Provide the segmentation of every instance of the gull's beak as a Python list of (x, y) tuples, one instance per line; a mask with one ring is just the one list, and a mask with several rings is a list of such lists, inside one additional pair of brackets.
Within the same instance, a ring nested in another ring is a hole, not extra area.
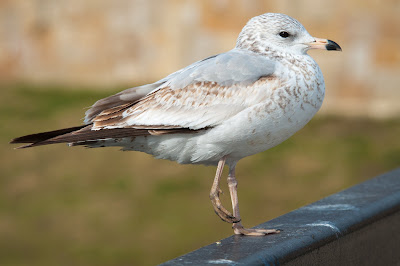
[(330, 40), (326, 39), (315, 38), (315, 41), (313, 42), (307, 43), (308, 47), (309, 45), (309, 49), (318, 49), (329, 50), (342, 51), (341, 47), (335, 42)]

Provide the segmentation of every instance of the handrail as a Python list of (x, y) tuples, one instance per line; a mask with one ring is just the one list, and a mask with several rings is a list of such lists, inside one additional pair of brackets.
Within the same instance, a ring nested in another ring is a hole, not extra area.
[(234, 235), (164, 263), (163, 266), (172, 265), (400, 265), (400, 168), (364, 182), (281, 216), (255, 227), (266, 228), (276, 228), (284, 230), (279, 234), (256, 237)]

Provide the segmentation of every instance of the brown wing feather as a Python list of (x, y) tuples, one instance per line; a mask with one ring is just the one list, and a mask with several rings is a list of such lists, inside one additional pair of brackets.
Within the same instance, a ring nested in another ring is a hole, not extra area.
[[(133, 88), (120, 93), (98, 101), (86, 114), (86, 118), (93, 122), (86, 125), (46, 132), (28, 135), (17, 138), (11, 141), (11, 143), (27, 143), (29, 144), (18, 148), (25, 148), (51, 144), (60, 143), (71, 143), (75, 145), (79, 145), (103, 139), (113, 139), (151, 135), (179, 134), (195, 133), (209, 129), (210, 127), (194, 130), (177, 125), (135, 125), (116, 128), (103, 128), (106, 126), (111, 126), (117, 124), (121, 125), (124, 119), (123, 113), (139, 103), (145, 104), (153, 99), (155, 93), (148, 94), (147, 96), (141, 97)], [(126, 94), (123, 98), (122, 96), (127, 93), (129, 97)]]
[[(81, 127), (77, 130), (65, 134), (61, 134), (47, 139), (42, 140), (38, 140), (21, 142), (11, 142), (14, 143), (27, 143), (31, 142), (32, 143), (18, 148), (25, 148), (58, 143), (71, 143), (83, 141), (93, 141), (101, 139), (112, 138), (117, 138), (132, 137), (137, 136), (150, 135), (149, 130), (141, 129), (123, 128), (113, 129), (95, 130), (91, 130), (92, 125), (88, 125), (83, 127)], [(45, 135), (46, 131), (45, 133), (38, 133)], [(60, 133), (64, 130), (59, 130)], [(22, 140), (25, 137), (21, 137)]]
[(137, 103), (138, 102), (131, 102), (133, 103), (128, 103), (119, 105), (109, 109), (104, 110), (98, 115), (94, 118), (93, 118), (95, 126), (100, 125), (104, 125), (112, 123), (121, 121), (121, 119), (123, 112), (131, 107)]
[(85, 123), (88, 124), (92, 123), (93, 118), (97, 116), (105, 110), (110, 110), (114, 107), (117, 107), (121, 105), (126, 103), (131, 104), (129, 103), (135, 102), (142, 98), (150, 92), (165, 82), (166, 81), (162, 80), (151, 84), (148, 84), (141, 86), (127, 89), (114, 95), (98, 100), (90, 109), (86, 111), (85, 119)]
[(96, 120), (103, 121), (113, 117), (122, 115), (122, 114), (124, 111), (132, 106), (138, 102), (130, 102), (132, 103), (127, 103), (119, 105), (109, 109), (103, 110), (100, 114), (96, 116)]
[(22, 143), (32, 143), (44, 141), (60, 135), (62, 135), (75, 131), (79, 130), (87, 126), (88, 125), (84, 125), (80, 126), (68, 128), (67, 128), (51, 131), (33, 134), (28, 135), (16, 138), (10, 141), (11, 144)]
[[(198, 129), (215, 126), (222, 121), (231, 117), (242, 111), (252, 105), (263, 102), (268, 95), (264, 92), (265, 88), (270, 90), (280, 86), (278, 77), (271, 75), (267, 76), (262, 76), (254, 82), (245, 86), (229, 86), (221, 85), (215, 82), (194, 82), (185, 87), (179, 88), (172, 88), (169, 86), (164, 86), (129, 104), (121, 101), (119, 106), (103, 111), (91, 120), (94, 129), (131, 127), (136, 128), (141, 125), (151, 129), (157, 126), (172, 128), (191, 128)], [(149, 119), (155, 124), (149, 125)], [(168, 122), (164, 117), (169, 117)]]
[(11, 141), (11, 143), (31, 143), (17, 148), (26, 148), (51, 144), (62, 143), (71, 143), (75, 144), (79, 143), (92, 142), (103, 139), (117, 139), (121, 138), (151, 135), (179, 134), (196, 133), (201, 130), (193, 130), (184, 128), (170, 129), (147, 129), (125, 128), (106, 129), (96, 130), (92, 130), (92, 125), (85, 125), (82, 126), (46, 132), (29, 135), (17, 138)]

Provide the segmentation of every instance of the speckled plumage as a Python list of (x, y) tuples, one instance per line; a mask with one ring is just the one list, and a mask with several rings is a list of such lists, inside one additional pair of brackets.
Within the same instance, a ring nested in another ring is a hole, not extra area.
[[(31, 143), (27, 147), (64, 142), (68, 142), (71, 146), (82, 145), (93, 147), (119, 146), (124, 150), (142, 151), (151, 154), (157, 158), (172, 160), (184, 164), (218, 164), (217, 172), (210, 195), (216, 213), (225, 221), (232, 223), (236, 234), (259, 235), (279, 232), (277, 230), (247, 229), (241, 225), (236, 190), (235, 168), (238, 161), (243, 158), (266, 150), (281, 143), (307, 124), (321, 106), (324, 97), (325, 87), (321, 70), (313, 59), (307, 55), (307, 50), (314, 48), (330, 50), (340, 50), (339, 46), (331, 41), (312, 37), (298, 21), (285, 15), (268, 13), (251, 19), (240, 33), (235, 48), (230, 51), (201, 60), (154, 83), (128, 89), (117, 94), (98, 101), (86, 112), (85, 126), (34, 134), (14, 139), (12, 143)], [(223, 207), (219, 200), (219, 182), (225, 162), (230, 167), (228, 181), (232, 201), (233, 215)]]
[[(159, 85), (146, 95), (133, 105), (116, 113), (108, 114), (107, 109), (92, 119), (87, 117), (86, 123), (93, 123), (93, 129), (98, 130), (126, 127), (156, 129), (186, 128), (194, 131), (189, 133), (152, 135), (115, 140), (111, 139), (94, 143), (90, 143), (89, 147), (106, 146), (122, 146), (124, 150), (138, 150), (152, 154), (157, 158), (173, 160), (182, 163), (217, 164), (222, 156), (227, 156), (227, 164), (235, 163), (242, 158), (268, 149), (282, 142), (304, 126), (320, 108), (324, 95), (324, 82), (320, 69), (313, 59), (304, 53), (293, 52), (268, 44), (268, 35), (262, 34), (261, 27), (266, 26), (275, 26), (270, 20), (282, 19), (279, 27), (294, 27), (304, 34), (307, 42), (313, 39), (296, 20), (280, 14), (267, 14), (251, 19), (240, 33), (236, 47), (232, 50), (195, 63), (155, 83)], [(124, 96), (123, 91), (120, 96)]]

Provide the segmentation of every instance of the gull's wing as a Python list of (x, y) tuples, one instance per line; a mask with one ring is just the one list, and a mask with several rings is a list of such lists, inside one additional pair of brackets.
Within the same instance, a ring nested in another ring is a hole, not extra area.
[(86, 113), (85, 121), (87, 125), (71, 128), (28, 135), (14, 139), (10, 143), (31, 143), (19, 148), (24, 148), (50, 144), (68, 142), (74, 145), (85, 145), (101, 139), (181, 133), (191, 133), (213, 127), (234, 116), (246, 108), (266, 100), (274, 89), (282, 85), (276, 73), (277, 63), (265, 57), (250, 52), (233, 49), (229, 52), (204, 59), (174, 73), (155, 83), (129, 89), (104, 99), (98, 101)]
[(95, 117), (105, 110), (127, 103), (135, 102), (142, 98), (155, 89), (164, 83), (162, 80), (155, 83), (145, 85), (131, 88), (123, 91), (114, 95), (102, 99), (97, 101), (91, 108), (86, 111), (85, 116), (85, 121), (84, 119), (85, 124), (90, 124)]
[(215, 55), (197, 62), (187, 67), (175, 72), (164, 78), (154, 83), (131, 88), (125, 90), (116, 94), (99, 100), (86, 111), (84, 120), (85, 124), (90, 124), (94, 118), (98, 115), (103, 111), (117, 106), (129, 103), (134, 103), (136, 102), (168, 81), (179, 75), (181, 72), (186, 71), (199, 65), (203, 62), (208, 60), (219, 55)]
[[(265, 99), (266, 90), (271, 90), (276, 85), (277, 79), (274, 75), (276, 67), (276, 62), (251, 52), (234, 49), (226, 53), (211, 57), (193, 64), (159, 81), (158, 86), (142, 98), (131, 97), (129, 101), (121, 101), (113, 107), (105, 110), (89, 121), (93, 123), (92, 130), (124, 128), (149, 129), (173, 129), (182, 128), (197, 130), (212, 127), (233, 116), (252, 105)], [(117, 96), (123, 99), (124, 91)], [(127, 90), (129, 97), (131, 92)]]

